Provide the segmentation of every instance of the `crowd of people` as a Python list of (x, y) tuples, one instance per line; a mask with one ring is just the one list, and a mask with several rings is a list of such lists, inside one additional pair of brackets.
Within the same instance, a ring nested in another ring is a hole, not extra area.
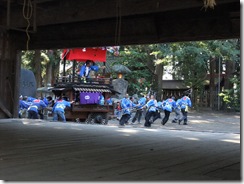
[(67, 101), (64, 97), (57, 97), (57, 99), (53, 100), (51, 96), (46, 97), (42, 98), (41, 97), (37, 98), (24, 96), (23, 98), (22, 94), (19, 98), (19, 118), (38, 119), (44, 119), (44, 113), (43, 115), (44, 110), (48, 110), (47, 109), (53, 113), (53, 120), (55, 121), (60, 120), (64, 122), (66, 122), (65, 113), (65, 108), (70, 107), (72, 102)]
[[(134, 97), (130, 97), (126, 93), (125, 97), (115, 103), (115, 109), (114, 114), (119, 122), (119, 126), (124, 126), (130, 124), (130, 118), (131, 120), (131, 124), (142, 124), (142, 117), (144, 116), (145, 120), (144, 125), (146, 127), (150, 127), (157, 119), (161, 118), (161, 113), (164, 113), (164, 117), (162, 119), (161, 124), (164, 125), (168, 122), (171, 113), (175, 111), (175, 116), (171, 122), (181, 124), (183, 121), (183, 125), (187, 125), (188, 119), (187, 117), (189, 108), (193, 105), (187, 93), (181, 96), (183, 97), (178, 97), (176, 101), (175, 96), (171, 96), (165, 100), (159, 101), (156, 100), (154, 95), (144, 95), (137, 101), (134, 100)], [(69, 102), (64, 98), (60, 96), (53, 100), (51, 96), (43, 98), (36, 98), (24, 96), (24, 98), (21, 94), (19, 101), (19, 118), (40, 119), (44, 119), (43, 110), (47, 109), (52, 112), (54, 121), (60, 120), (66, 123), (65, 113), (65, 109), (71, 107), (71, 104), (75, 101)], [(110, 105), (114, 104), (111, 98), (105, 100), (103, 96), (100, 100), (98, 104), (103, 105), (105, 103)], [(134, 112), (134, 116), (132, 117), (133, 112)]]
[[(192, 103), (188, 93), (184, 93), (183, 95), (176, 100), (174, 96), (171, 96), (161, 101), (156, 100), (154, 95), (150, 95), (150, 97), (145, 95), (139, 99), (137, 103), (134, 103), (134, 99), (127, 94), (126, 93), (125, 97), (118, 102), (115, 109), (115, 113), (116, 117), (119, 121), (119, 126), (124, 126), (130, 124), (128, 120), (132, 119), (132, 124), (141, 124), (141, 118), (144, 113), (145, 120), (144, 127), (150, 127), (157, 119), (161, 118), (161, 112), (164, 112), (164, 116), (162, 119), (161, 123), (163, 126), (168, 122), (170, 115), (174, 110), (175, 116), (172, 121), (172, 123), (176, 123), (181, 124), (183, 121), (183, 125), (187, 125), (188, 119), (187, 117), (188, 113), (189, 107), (192, 107)], [(134, 117), (131, 117), (134, 110), (135, 112)]]
[[(175, 116), (172, 123), (176, 123), (180, 124), (183, 120), (183, 125), (187, 125), (187, 121), (188, 107), (192, 107), (191, 101), (187, 92), (181, 96), (183, 97), (178, 97), (176, 100), (174, 96), (171, 96), (163, 100), (159, 101), (156, 100), (154, 95), (148, 96), (149, 95), (144, 95), (139, 99), (137, 103), (135, 103), (134, 98), (126, 94), (124, 98), (116, 102), (114, 114), (119, 121), (119, 126), (124, 126), (130, 122), (128, 121), (132, 118), (132, 124), (140, 124), (142, 116), (144, 113), (145, 120), (144, 127), (151, 127), (151, 124), (161, 117), (161, 112), (164, 112), (164, 116), (162, 120), (161, 124), (164, 125), (168, 122), (170, 115), (174, 110)], [(90, 71), (98, 71), (99, 67), (93, 62), (95, 61), (87, 60), (85, 64), (82, 65), (79, 71), (79, 74), (82, 80), (85, 81), (89, 79), (89, 75)], [(106, 103), (111, 105), (113, 100), (109, 99), (110, 101)], [(131, 117), (133, 111), (135, 111), (135, 116)]]

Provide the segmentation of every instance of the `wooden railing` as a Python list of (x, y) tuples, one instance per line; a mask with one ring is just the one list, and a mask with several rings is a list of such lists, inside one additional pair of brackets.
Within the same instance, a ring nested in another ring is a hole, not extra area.
[(87, 83), (94, 84), (103, 84), (110, 85), (112, 82), (112, 78), (101, 78), (103, 77), (95, 78), (87, 78), (86, 80), (82, 79), (78, 76), (74, 76), (74, 77), (71, 75), (67, 75), (69, 76), (65, 76), (57, 77), (56, 80), (56, 84), (72, 83), (77, 84)]

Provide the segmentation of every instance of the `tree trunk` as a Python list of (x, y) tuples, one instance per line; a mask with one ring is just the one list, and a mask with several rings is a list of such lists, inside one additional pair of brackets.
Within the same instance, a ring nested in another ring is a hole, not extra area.
[(41, 72), (42, 74), (41, 63), (41, 54), (40, 50), (35, 50), (34, 59), (34, 72), (36, 80), (37, 86), (37, 88), (42, 87), (42, 79)]
[(211, 58), (210, 61), (210, 78), (209, 76), (210, 84), (209, 83), (210, 91), (210, 96), (209, 103), (209, 107), (213, 108), (214, 107), (215, 93), (215, 77), (216, 61), (215, 62), (216, 58)]
[(51, 61), (49, 61), (46, 66), (46, 75), (45, 86), (48, 86), (50, 84), (51, 86), (52, 76), (52, 65)]
[(235, 70), (235, 62), (231, 61), (226, 61), (226, 74), (225, 78), (224, 89), (232, 89), (233, 87), (233, 85), (230, 81), (231, 78), (233, 78), (233, 74)]
[[(227, 89), (231, 89), (233, 88), (233, 84), (230, 81), (231, 77), (232, 79), (234, 75), (233, 74), (235, 70), (235, 62), (231, 61), (226, 61), (226, 72), (224, 84), (224, 88), (225, 90)], [(223, 103), (223, 107), (222, 105), (223, 110), (227, 110), (227, 104), (225, 103)]]
[(157, 78), (157, 100), (162, 100), (162, 84), (163, 68), (164, 66), (161, 64), (157, 64), (159, 65), (156, 65), (155, 71)]
[[(56, 79), (58, 76), (59, 72), (60, 64), (60, 60), (58, 60), (59, 62), (52, 62), (52, 69), (51, 76), (52, 74), (51, 79), (51, 86), (52, 86), (56, 83)], [(55, 54), (57, 54), (56, 52)]]

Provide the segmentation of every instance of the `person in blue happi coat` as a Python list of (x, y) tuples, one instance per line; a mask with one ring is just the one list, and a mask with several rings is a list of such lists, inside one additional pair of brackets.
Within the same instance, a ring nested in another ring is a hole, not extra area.
[(156, 112), (153, 117), (154, 118), (150, 119), (150, 122), (153, 123), (158, 119), (161, 118), (162, 104), (162, 102), (160, 101), (157, 102)]
[(185, 93), (179, 102), (179, 103), (181, 110), (182, 114), (182, 118), (180, 118), (179, 123), (180, 125), (181, 121), (184, 121), (183, 125), (187, 125), (188, 117), (187, 119), (189, 109), (187, 108), (192, 107), (192, 103), (188, 93)]
[(119, 124), (122, 126), (126, 126), (124, 125), (129, 123), (128, 122), (131, 117), (131, 111), (132, 109), (135, 105), (130, 99), (128, 94), (126, 94), (124, 98), (121, 101), (121, 109), (122, 115), (119, 121)]
[(141, 121), (141, 117), (143, 112), (143, 107), (146, 103), (147, 99), (146, 100), (146, 95), (145, 95), (139, 99), (138, 104), (134, 107), (136, 108), (136, 112), (132, 120), (132, 124), (135, 124), (136, 119), (138, 124), (139, 123), (140, 125)]
[(29, 107), (31, 104), (31, 102), (27, 102), (27, 97), (24, 96), (23, 98), (22, 94), (19, 98), (19, 118), (27, 118), (28, 116), (27, 111)]
[(175, 107), (176, 109), (176, 103), (174, 99), (176, 99), (172, 96), (169, 98), (162, 102), (164, 103), (162, 104), (165, 115), (161, 123), (163, 125), (165, 125), (167, 122), (169, 118), (170, 114)]
[(181, 108), (179, 102), (180, 104), (181, 98), (178, 97), (176, 101), (176, 106), (174, 110), (175, 112), (175, 116), (173, 120), (172, 119), (172, 123), (177, 123), (177, 121), (179, 121), (181, 117), (182, 112), (181, 114)]
[[(79, 74), (82, 81), (84, 82), (89, 81), (90, 77), (90, 75), (89, 75), (91, 70), (92, 70), (96, 72), (99, 70), (99, 66), (94, 63), (94, 61), (90, 60), (86, 60), (85, 64), (84, 64), (81, 66)], [(105, 66), (100, 67), (103, 68), (105, 68)]]
[(65, 108), (67, 107), (71, 107), (71, 103), (73, 103), (73, 101), (71, 102), (69, 102), (65, 100), (60, 96), (56, 101), (53, 107), (53, 119), (54, 121), (58, 121), (58, 117), (59, 118), (64, 122), (66, 122), (65, 112)]
[(38, 114), (40, 109), (43, 109), (47, 107), (47, 105), (43, 102), (44, 101), (40, 99), (36, 99), (32, 101), (31, 104), (28, 109), (28, 118), (31, 119), (38, 119)]
[(27, 97), (27, 102), (32, 102), (32, 101), (37, 99), (37, 98), (29, 96), (25, 96), (26, 99)]
[(151, 94), (150, 99), (146, 104), (146, 105), (143, 106), (143, 108), (147, 108), (147, 112), (145, 116), (145, 121), (144, 126), (147, 127), (151, 127), (152, 122), (150, 121), (151, 117), (155, 117), (157, 114), (156, 115), (157, 111), (157, 100), (156, 100), (154, 95), (152, 95)]

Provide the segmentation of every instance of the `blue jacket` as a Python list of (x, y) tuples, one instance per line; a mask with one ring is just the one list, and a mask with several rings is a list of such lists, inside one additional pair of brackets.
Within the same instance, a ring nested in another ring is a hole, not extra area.
[(43, 101), (47, 106), (49, 104), (48, 100), (45, 96), (43, 99)]
[(91, 70), (96, 71), (100, 70), (98, 69), (100, 68), (96, 65), (90, 66), (88, 69), (87, 75), (86, 72), (86, 64), (84, 64), (83, 66), (82, 64), (80, 71), (80, 75), (81, 77), (85, 77), (89, 78), (89, 74)]
[(100, 93), (98, 104), (100, 105), (104, 105), (105, 100), (103, 95), (101, 94)]
[(192, 105), (190, 98), (187, 96), (185, 96), (181, 98), (179, 104), (181, 108), (181, 109), (185, 109), (187, 105), (188, 106), (191, 107)]
[(112, 99), (110, 98), (109, 97), (106, 101), (106, 102), (108, 105), (112, 105), (113, 103)]
[(146, 107), (147, 107), (149, 112), (156, 112), (157, 108), (157, 100), (153, 99), (155, 100), (151, 99), (147, 102)]
[(176, 108), (175, 109), (181, 110), (180, 104), (181, 100), (182, 99), (178, 99), (176, 102)]
[(39, 110), (42, 106), (42, 108), (46, 108), (47, 106), (43, 101), (39, 99), (35, 99), (35, 101), (34, 99), (28, 109), (29, 112), (29, 110), (34, 111), (38, 113), (38, 108)]
[(19, 103), (19, 109), (28, 109), (28, 108), (31, 104), (31, 103), (24, 100), (20, 100)]
[(163, 108), (162, 104), (164, 104), (160, 101), (158, 102), (157, 103), (157, 108), (158, 110), (162, 110)]
[(163, 107), (163, 111), (164, 110), (171, 112), (172, 112), (172, 110), (176, 108), (176, 104), (175, 100), (171, 99), (173, 98), (168, 98), (167, 100), (163, 101), (163, 105), (162, 103)]
[(71, 105), (71, 103), (67, 101), (63, 100), (57, 100), (53, 107), (53, 112), (64, 112), (64, 110), (66, 107), (70, 107)]
[(129, 98), (123, 98), (121, 101), (122, 114), (131, 114), (131, 108), (137, 106), (134, 104), (133, 103)]
[(36, 100), (36, 98), (32, 97), (28, 96), (30, 97), (27, 97), (27, 102), (33, 102), (31, 101)]
[(138, 109), (142, 109), (142, 108), (146, 103), (146, 99), (147, 98), (143, 97), (139, 99), (137, 106)]

